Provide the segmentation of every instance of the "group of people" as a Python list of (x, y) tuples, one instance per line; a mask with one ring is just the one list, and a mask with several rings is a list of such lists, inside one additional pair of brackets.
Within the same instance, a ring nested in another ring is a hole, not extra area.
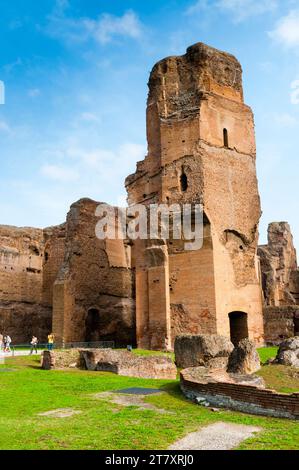
[[(12, 340), (10, 336), (8, 335), (4, 335), (0, 334), (0, 352), (9, 353), (11, 352), (11, 346)], [(30, 355), (32, 355), (35, 351), (36, 355), (38, 353), (38, 349), (37, 349), (39, 341), (37, 337), (33, 335), (30, 344), (31, 348), (30, 351)], [(54, 335), (55, 334), (51, 333), (48, 336), (48, 342), (47, 346), (48, 350), (53, 350), (54, 344)]]
[[(36, 355), (38, 353), (37, 349), (38, 343), (38, 338), (35, 336), (33, 336), (31, 342), (30, 341), (31, 346), (30, 355), (32, 355), (35, 350)], [(47, 346), (48, 350), (53, 350), (54, 344), (54, 334), (52, 333), (51, 332), (48, 336), (48, 341)]]
[(10, 346), (12, 341), (10, 336), (8, 335), (4, 335), (0, 334), (0, 350), (4, 352), (11, 352), (11, 350)]

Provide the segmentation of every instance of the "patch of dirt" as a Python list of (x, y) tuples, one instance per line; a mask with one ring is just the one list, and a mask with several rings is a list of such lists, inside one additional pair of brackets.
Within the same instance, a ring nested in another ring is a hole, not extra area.
[(66, 418), (71, 417), (75, 415), (81, 414), (81, 411), (76, 410), (69, 408), (63, 408), (61, 409), (57, 409), (42, 413), (39, 413), (38, 416), (46, 417), (59, 418)]
[(182, 439), (176, 442), (169, 447), (169, 450), (230, 450), (235, 448), (244, 440), (254, 436), (255, 433), (261, 431), (261, 428), (250, 426), (230, 423), (218, 422), (202, 428), (198, 431), (189, 434)]
[(135, 406), (142, 410), (151, 410), (160, 413), (165, 413), (169, 414), (169, 412), (163, 409), (158, 408), (154, 405), (151, 404), (144, 401), (147, 395), (138, 395), (120, 394), (113, 392), (104, 392), (96, 394), (92, 396), (97, 399), (108, 400), (115, 404), (127, 407), (130, 406)]

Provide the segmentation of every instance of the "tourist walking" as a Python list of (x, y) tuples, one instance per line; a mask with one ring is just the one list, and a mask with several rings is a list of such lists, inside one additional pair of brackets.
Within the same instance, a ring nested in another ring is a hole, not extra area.
[(3, 336), (0, 332), (0, 352), (3, 348)]
[(36, 355), (38, 353), (37, 349), (38, 339), (36, 336), (33, 336), (30, 344), (31, 344), (30, 356), (31, 355), (32, 355), (35, 350)]
[(49, 351), (53, 350), (54, 342), (54, 334), (52, 333), (51, 332), (48, 336), (48, 349)]
[(4, 352), (11, 352), (11, 350), (10, 346), (12, 341), (10, 336), (9, 335), (5, 335), (3, 340), (4, 344)]

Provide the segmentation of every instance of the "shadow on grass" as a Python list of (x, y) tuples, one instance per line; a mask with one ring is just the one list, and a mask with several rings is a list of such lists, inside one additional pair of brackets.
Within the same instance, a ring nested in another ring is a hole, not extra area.
[(160, 390), (177, 399), (184, 402), (189, 402), (189, 400), (183, 396), (182, 391), (181, 391), (179, 382), (174, 382), (176, 383), (172, 383), (166, 384), (160, 387)]

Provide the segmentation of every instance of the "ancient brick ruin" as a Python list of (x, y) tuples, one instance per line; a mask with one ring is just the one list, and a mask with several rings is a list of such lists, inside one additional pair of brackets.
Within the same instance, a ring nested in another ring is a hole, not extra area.
[(65, 255), (57, 277), (54, 284), (53, 307), (53, 329), (57, 342), (75, 342), (114, 341), (119, 345), (135, 344), (135, 320), (134, 281), (130, 258), (130, 247), (122, 240), (100, 240), (96, 237), (95, 228), (98, 220), (94, 214), (99, 203), (88, 199), (84, 199), (73, 204), (67, 218), (66, 226)]
[(180, 240), (168, 240), (162, 245), (155, 242), (140, 242), (133, 247), (136, 273), (136, 307), (137, 341), (142, 348), (172, 348), (175, 335), (186, 333), (215, 333), (232, 337), (235, 343), (245, 337), (253, 338), (258, 344), (263, 342), (262, 300), (257, 255), (258, 225), (261, 212), (257, 183), (255, 160), (256, 154), (253, 115), (251, 110), (244, 102), (243, 97), (241, 65), (234, 57), (201, 44), (196, 44), (188, 49), (185, 56), (167, 58), (155, 65), (150, 75), (147, 119), (148, 154), (143, 162), (138, 163), (136, 173), (127, 178), (126, 183), (130, 203), (202, 203), (205, 211), (204, 244), (202, 249), (195, 251), (185, 251)]
[(95, 210), (99, 203), (88, 199), (83, 199), (72, 205), (65, 224), (43, 230), (0, 227), (0, 331), (9, 333), (15, 343), (28, 342), (34, 333), (44, 343), (50, 330), (54, 331), (57, 344), (73, 342), (115, 341), (118, 345), (135, 344), (135, 318), (133, 294), (134, 280), (130, 265), (129, 248), (120, 240), (100, 240), (96, 237), (95, 228), (96, 223)]
[(136, 172), (125, 180), (129, 205), (140, 203), (147, 207), (153, 203), (202, 204), (204, 209), (204, 232), (203, 247), (199, 250), (186, 250), (183, 240), (100, 240), (95, 235), (97, 202), (85, 198), (72, 205), (65, 224), (45, 229), (0, 227), (0, 331), (9, 333), (16, 343), (27, 342), (34, 333), (43, 342), (52, 328), (58, 343), (111, 340), (120, 346), (131, 344), (150, 349), (172, 349), (177, 334), (219, 334), (230, 338), (234, 344), (247, 337), (259, 344), (264, 343), (264, 328), (271, 337), (267, 323), (268, 308), (296, 307), (299, 297), (299, 280), (295, 253), (286, 225), (269, 231), (269, 246), (259, 248), (260, 263), (257, 255), (258, 225), (261, 212), (255, 164), (256, 156), (253, 113), (243, 100), (242, 70), (238, 61), (232, 56), (199, 43), (189, 48), (184, 56), (166, 58), (155, 65), (150, 76), (147, 109), (148, 154), (142, 162), (138, 162)]
[[(20, 228), (4, 226), (0, 226), (0, 331), (11, 335), (15, 343), (27, 342), (32, 334), (36, 334), (40, 338), (45, 339), (51, 328), (52, 321), (53, 285), (64, 255), (64, 248), (65, 228), (64, 225), (43, 230), (30, 228)], [(48, 257), (51, 251), (51, 258)]]
[(297, 264), (297, 257), (289, 224), (285, 222), (271, 223), (268, 228), (268, 245), (258, 246), (258, 254), (260, 258), (262, 277), (262, 284), (264, 299), (264, 315), (265, 337), (266, 342), (275, 344), (280, 342), (284, 339), (299, 334), (299, 272)]

